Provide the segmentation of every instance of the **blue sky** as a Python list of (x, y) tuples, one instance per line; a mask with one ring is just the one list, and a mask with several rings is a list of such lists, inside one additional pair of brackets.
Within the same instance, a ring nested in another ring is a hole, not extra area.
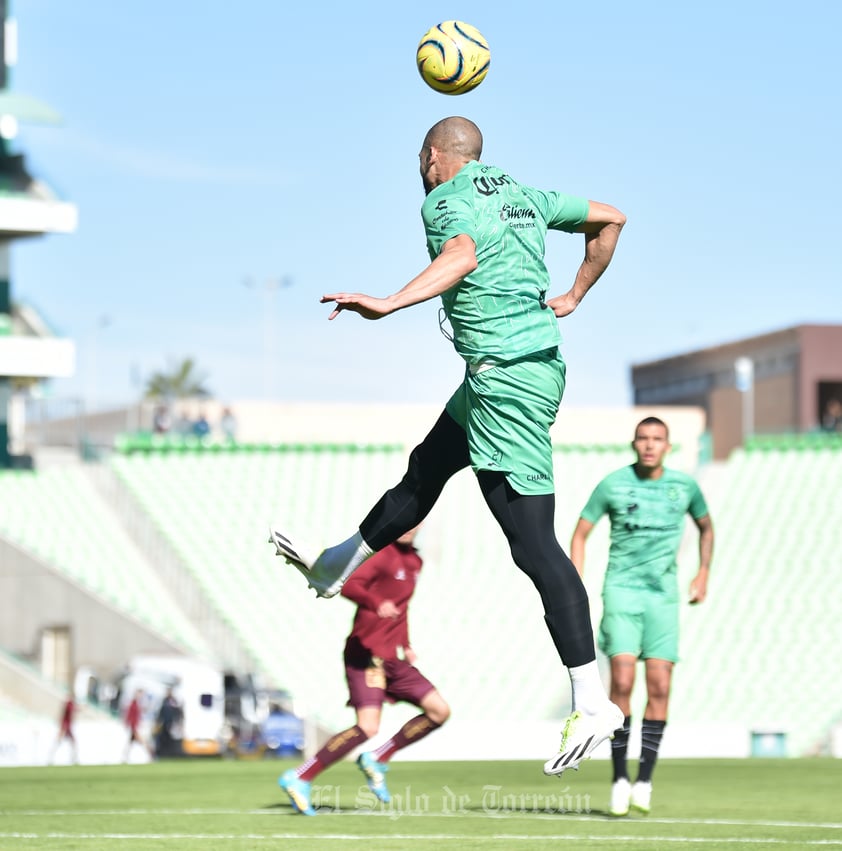
[[(323, 292), (355, 289), (383, 296), (401, 287), (426, 264), (417, 153), (427, 127), (446, 115), (463, 114), (477, 122), (485, 136), (484, 160), (504, 168), (518, 180), (615, 204), (629, 216), (613, 265), (575, 314), (561, 321), (569, 376), (565, 405), (624, 405), (631, 401), (629, 367), (637, 363), (806, 322), (842, 322), (840, 175), (842, 66), (838, 46), (842, 6), (834, 2), (603, 2), (598, 4), (469, 2), (437, 3), (284, 4), (270, 0), (148, 0), (140, 4), (101, 0), (12, 0), (19, 29), (19, 58), (11, 88), (43, 99), (65, 117), (61, 128), (24, 126), (16, 143), (34, 172), (79, 206), (79, 231), (15, 244), (12, 259), (13, 294), (40, 307), (59, 331), (78, 342), (78, 374), (52, 384), (54, 396), (86, 395), (99, 405), (136, 399), (148, 374), (186, 356), (195, 357), (218, 398), (443, 403), (462, 375), (461, 361), (437, 329), (437, 303), (427, 303), (371, 324), (348, 314), (329, 324)], [(493, 51), (490, 73), (479, 89), (458, 98), (437, 94), (423, 85), (414, 65), (415, 44), (431, 25), (451, 17), (466, 20), (483, 31)], [(547, 255), (556, 293), (568, 288), (582, 255), (582, 237), (551, 234)]]

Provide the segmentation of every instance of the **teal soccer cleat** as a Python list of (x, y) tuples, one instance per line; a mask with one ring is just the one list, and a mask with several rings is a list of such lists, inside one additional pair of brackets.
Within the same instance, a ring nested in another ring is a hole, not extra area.
[(377, 762), (370, 752), (364, 752), (358, 757), (357, 762), (360, 769), (366, 777), (368, 787), (381, 802), (388, 803), (392, 800), (385, 782), (385, 774), (388, 770), (388, 764)]
[(278, 781), (279, 786), (287, 793), (294, 809), (301, 814), (309, 816), (315, 816), (316, 812), (311, 805), (311, 786), (310, 782), (304, 781), (299, 778), (293, 769), (289, 769), (281, 775)]

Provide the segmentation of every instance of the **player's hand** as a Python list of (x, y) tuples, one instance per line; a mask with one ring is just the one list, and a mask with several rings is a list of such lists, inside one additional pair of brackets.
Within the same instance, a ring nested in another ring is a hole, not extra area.
[(414, 666), (417, 660), (417, 655), (415, 651), (410, 647), (406, 647), (404, 650), (404, 660), (410, 664)]
[(572, 313), (580, 302), (569, 292), (551, 299), (546, 302), (547, 306), (552, 310), (557, 318), (562, 318)]
[(343, 311), (355, 312), (365, 319), (374, 320), (382, 318), (393, 311), (392, 305), (388, 299), (378, 298), (359, 293), (337, 293), (322, 296), (319, 302), (324, 303), (334, 302), (336, 306), (328, 318), (333, 320)]
[(706, 587), (707, 585), (706, 579), (698, 575), (690, 584), (689, 604), (694, 605), (704, 602), (707, 591)]
[(385, 600), (379, 604), (376, 611), (378, 616), (382, 618), (388, 618), (393, 619), (397, 618), (400, 612), (399, 608), (390, 600)]

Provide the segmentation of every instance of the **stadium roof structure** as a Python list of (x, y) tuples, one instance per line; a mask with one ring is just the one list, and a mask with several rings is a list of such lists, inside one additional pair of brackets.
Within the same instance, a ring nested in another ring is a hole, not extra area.
[(7, 2), (0, 0), (0, 240), (7, 241), (23, 237), (55, 232), (68, 233), (77, 229), (77, 211), (75, 205), (61, 200), (58, 195), (46, 182), (31, 175), (26, 168), (23, 155), (12, 153), (7, 142), (16, 136), (19, 124), (59, 125), (63, 122), (60, 113), (47, 103), (31, 95), (10, 90), (8, 69), (17, 62), (17, 30), (14, 19), (10, 17)]
[[(24, 155), (11, 153), (5, 140), (0, 137), (0, 240), (8, 240), (54, 232), (71, 234), (77, 227), (77, 209), (75, 205), (61, 200), (56, 193), (46, 182), (31, 175), (27, 170)], [(4, 115), (0, 104), (0, 121)]]
[(23, 123), (47, 125), (58, 125), (62, 123), (62, 116), (54, 109), (43, 101), (26, 94), (13, 92), (6, 90), (0, 90), (0, 116), (11, 116)]
[(70, 376), (75, 372), (75, 346), (73, 341), (54, 337), (33, 310), (22, 309), (13, 303), (9, 259), (11, 243), (18, 239), (53, 233), (71, 233), (77, 228), (77, 207), (63, 200), (51, 186), (28, 171), (23, 154), (12, 150), (10, 142), (17, 134), (19, 123), (54, 125), (62, 123), (61, 115), (46, 103), (30, 95), (9, 91), (9, 70), (17, 61), (17, 30), (15, 20), (10, 17), (7, 0), (0, 0), (0, 467), (4, 467), (25, 462), (21, 455), (18, 431), (22, 430), (23, 406), (20, 388), (27, 388), (43, 379)]

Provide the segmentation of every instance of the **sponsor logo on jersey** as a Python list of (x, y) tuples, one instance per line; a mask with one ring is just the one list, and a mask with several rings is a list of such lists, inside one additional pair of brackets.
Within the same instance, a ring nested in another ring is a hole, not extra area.
[(534, 210), (530, 208), (520, 207), (508, 204), (503, 204), (500, 211), (500, 219), (505, 222), (506, 221), (526, 219), (535, 219), (536, 215)]
[(534, 210), (530, 208), (517, 206), (504, 203), (500, 210), (499, 217), (510, 229), (527, 229), (536, 227), (535, 223), (536, 215)]
[(442, 231), (447, 229), (457, 218), (454, 212), (449, 209), (447, 203), (447, 199), (442, 199), (435, 206), (436, 213), (433, 217), (431, 222), (432, 226)]
[(515, 183), (508, 175), (501, 175), (499, 176), (490, 176), (474, 177), (473, 182), (476, 191), (483, 196), (488, 197), (499, 193), (499, 187)]

